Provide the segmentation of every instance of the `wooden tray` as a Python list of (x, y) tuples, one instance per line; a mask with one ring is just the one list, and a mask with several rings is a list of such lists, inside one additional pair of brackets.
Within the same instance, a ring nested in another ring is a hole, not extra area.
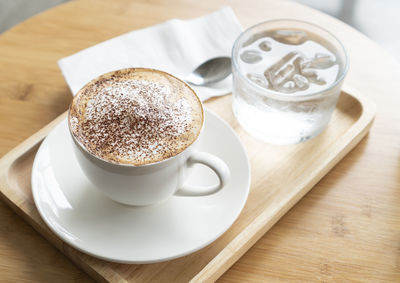
[(32, 198), (30, 181), (32, 164), (37, 150), (42, 140), (60, 120), (65, 117), (66, 112), (11, 151), (0, 160), (0, 186), (1, 198), (38, 231), (80, 267), (98, 281), (127, 282), (163, 282), (214, 281), (220, 276), (236, 261), (298, 201), (341, 159), (367, 134), (375, 115), (375, 107), (373, 103), (355, 91), (342, 92), (335, 111), (327, 129), (318, 137), (304, 143), (290, 146), (275, 146), (266, 144), (251, 137), (238, 125), (231, 110), (231, 96), (217, 98), (207, 102), (206, 106), (219, 114), (236, 130), (245, 146), (250, 159), (252, 170), (252, 184), (249, 197), (245, 207), (240, 216), (230, 229), (212, 244), (190, 255), (177, 259), (161, 263), (142, 265), (132, 265), (112, 263), (97, 259), (77, 251), (65, 243), (49, 230), (39, 215)]

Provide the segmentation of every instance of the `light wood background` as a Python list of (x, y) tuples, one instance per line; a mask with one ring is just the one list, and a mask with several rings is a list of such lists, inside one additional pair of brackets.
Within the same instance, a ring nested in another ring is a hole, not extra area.
[[(58, 59), (99, 42), (131, 30), (155, 24), (173, 17), (186, 18), (203, 15), (225, 5), (231, 5), (244, 27), (265, 20), (275, 18), (296, 18), (310, 21), (321, 25), (335, 33), (344, 43), (350, 55), (351, 66), (346, 83), (374, 99), (378, 106), (378, 114), (370, 134), (273, 228), (228, 271), (220, 278), (221, 282), (299, 281), (314, 282), (400, 282), (400, 204), (400, 68), (392, 57), (371, 41), (345, 24), (318, 12), (291, 2), (258, 0), (242, 1), (142, 0), (97, 1), (77, 0), (66, 4), (39, 15), (19, 25), (0, 36), (0, 155), (4, 154), (65, 110), (71, 100), (71, 96), (56, 64)], [(87, 282), (91, 279), (77, 268), (28, 225), (21, 220), (4, 204), (0, 202), (0, 281), (37, 282)], [(143, 18), (135, 19), (130, 18), (130, 11), (142, 11)]]

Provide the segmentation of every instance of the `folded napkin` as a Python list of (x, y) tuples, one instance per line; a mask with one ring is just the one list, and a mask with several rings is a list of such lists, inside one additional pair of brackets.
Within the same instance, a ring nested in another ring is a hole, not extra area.
[[(202, 62), (217, 56), (230, 56), (231, 51), (234, 41), (240, 33), (242, 28), (233, 11), (230, 7), (225, 7), (213, 13), (199, 18), (187, 20), (173, 19), (163, 23), (147, 28), (130, 32), (88, 48), (68, 57), (61, 59), (58, 63), (63, 75), (73, 94), (77, 93), (87, 82), (104, 73), (119, 69), (131, 67), (144, 67), (162, 70), (181, 78), (183, 78)], [(229, 93), (232, 87), (231, 76), (211, 87), (193, 87), (202, 100)]]

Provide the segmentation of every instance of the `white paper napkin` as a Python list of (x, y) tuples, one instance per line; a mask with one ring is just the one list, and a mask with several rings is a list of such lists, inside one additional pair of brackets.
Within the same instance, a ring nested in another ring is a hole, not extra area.
[[(74, 95), (88, 82), (101, 74), (122, 68), (135, 67), (142, 67), (153, 68), (165, 71), (178, 77), (183, 78), (201, 63), (211, 58), (219, 56), (230, 56), (231, 51), (234, 41), (241, 32), (242, 28), (233, 11), (230, 7), (225, 7), (213, 13), (202, 17), (189, 20), (181, 20), (175, 19), (147, 28), (130, 32), (106, 41), (59, 60), (58, 64), (66, 81)], [(211, 97), (223, 95), (231, 92), (232, 85), (230, 77), (210, 87), (193, 87), (203, 101)]]

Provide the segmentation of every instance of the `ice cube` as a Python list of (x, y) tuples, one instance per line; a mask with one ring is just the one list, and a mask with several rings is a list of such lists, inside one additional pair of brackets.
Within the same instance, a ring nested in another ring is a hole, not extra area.
[(320, 85), (322, 85), (326, 84), (326, 80), (318, 76), (318, 74), (314, 71), (307, 69), (303, 69), (301, 74), (306, 78), (310, 81), (309, 82)]
[(294, 81), (290, 81), (286, 82), (283, 86), (283, 87), (288, 88), (294, 88), (296, 85)]
[(300, 56), (296, 58), (293, 62), (293, 64), (296, 70), (296, 73), (300, 73), (303, 67), (304, 61), (304, 57)]
[(271, 50), (271, 43), (272, 42), (266, 40), (262, 41), (259, 45), (259, 48), (263, 51), (267, 52)]
[(302, 31), (294, 30), (277, 30), (273, 32), (272, 37), (274, 39), (279, 42), (284, 44), (297, 45), (303, 44), (304, 42), (308, 40), (308, 36), (306, 32)]
[(305, 90), (309, 88), (309, 82), (307, 78), (301, 75), (297, 74), (296, 73), (293, 77), (293, 80), (296, 85), (296, 87), (300, 90)]
[(308, 61), (303, 63), (303, 67), (306, 68), (322, 69), (326, 69), (331, 67), (336, 64), (336, 61), (334, 57), (328, 54), (316, 53), (312, 59)]
[(292, 81), (289, 81), (285, 82), (282, 86), (278, 88), (279, 91), (283, 93), (293, 93), (297, 91), (298, 89), (296, 88), (296, 84)]
[(245, 50), (240, 56), (243, 62), (250, 64), (254, 64), (260, 62), (262, 59), (261, 53), (259, 51), (255, 50)]
[[(317, 104), (313, 101), (304, 101), (299, 103), (293, 104), (291, 105), (293, 106), (291, 110), (294, 112), (303, 113), (310, 113), (314, 112), (317, 108)], [(311, 118), (313, 117), (309, 117), (309, 119)]]
[(267, 79), (270, 86), (274, 86), (275, 87), (285, 81), (287, 77), (291, 75), (291, 73), (294, 69), (294, 66), (290, 63), (293, 58), (299, 54), (296, 52), (291, 52), (282, 57), (281, 59), (271, 66), (266, 70), (265, 69), (264, 75)]
[(301, 69), (303, 69), (310, 68), (311, 62), (312, 64), (312, 59), (310, 59), (306, 58), (308, 59), (303, 60), (300, 64)]
[(282, 70), (277, 73), (277, 74), (273, 79), (274, 85), (278, 85), (283, 84), (290, 79), (293, 75), (294, 66), (290, 64), (291, 65), (286, 65)]
[(262, 87), (266, 88), (268, 87), (268, 83), (265, 78), (265, 77), (259, 74), (249, 73), (248, 75), (247, 73), (247, 78), (256, 84)]

